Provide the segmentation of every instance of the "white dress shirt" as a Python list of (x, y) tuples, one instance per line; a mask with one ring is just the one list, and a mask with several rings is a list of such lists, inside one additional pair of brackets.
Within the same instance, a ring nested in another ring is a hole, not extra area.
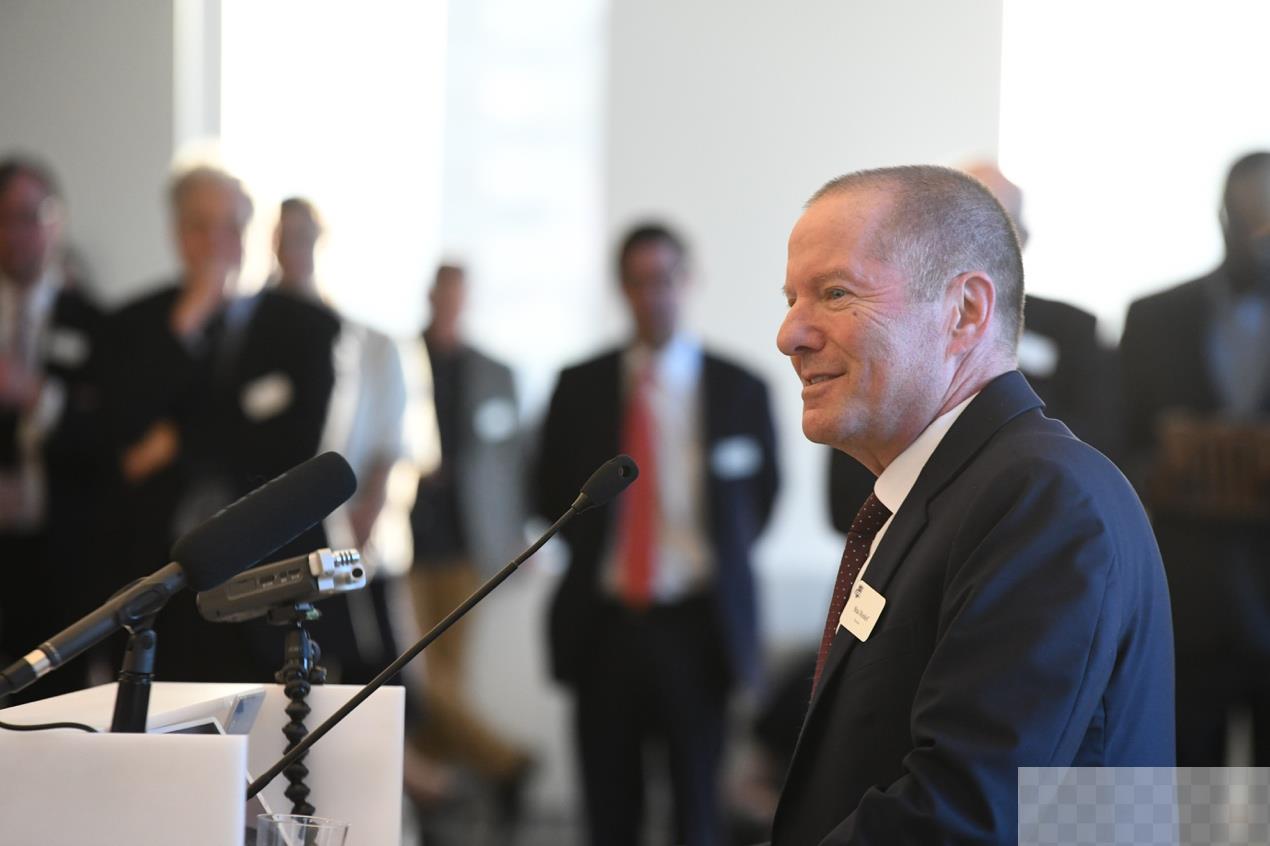
[[(351, 321), (341, 320), (340, 333), (333, 344), (332, 355), (335, 377), (321, 440), (321, 451), (336, 451), (345, 457), (358, 479), (367, 479), (380, 464), (389, 464), (397, 472), (397, 464), (406, 457), (406, 443), (403, 429), (408, 397), (402, 362), (396, 343), (387, 335)], [(410, 476), (405, 483), (390, 476), (388, 497), (374, 525), (370, 542), (361, 551), (373, 574), (401, 575), (409, 569), (412, 557), (409, 536), (409, 507), (395, 488), (407, 483), (413, 496), (418, 474), (402, 470)], [(322, 523), (331, 548), (356, 546), (350, 515), (357, 496), (331, 513)]]
[[(65, 391), (59, 380), (49, 378), (44, 381), (35, 408), (19, 413), (17, 432), (17, 465), (0, 473), (0, 530), (25, 532), (37, 529), (43, 525), (47, 503), (47, 493), (41, 445), (49, 432), (57, 423), (64, 407)], [(49, 268), (32, 286), (25, 288), (0, 275), (0, 355), (7, 359), (8, 366), (29, 379), (44, 377), (43, 355), (57, 295), (64, 282), (58, 268)]]
[(948, 431), (972, 400), (978, 396), (977, 392), (953, 408), (938, 417), (898, 456), (883, 471), (876, 480), (873, 493), (882, 504), (890, 511), (891, 515), (875, 535), (870, 547), (869, 555), (857, 577), (857, 582), (863, 578), (874, 553), (894, 518), (915, 484), (922, 470)]
[[(651, 363), (653, 376), (649, 399), (656, 430), (654, 446), (657, 457), (658, 491), (658, 536), (653, 570), (652, 597), (655, 602), (673, 602), (699, 590), (712, 579), (713, 561), (705, 523), (703, 416), (701, 382), (703, 355), (700, 343), (689, 335), (677, 334), (658, 351), (636, 344), (622, 354), (623, 401), (630, 394), (640, 373)], [(602, 585), (609, 594), (618, 596), (620, 562), (611, 543), (602, 565)]]
[(1208, 289), (1213, 306), (1212, 318), (1208, 329), (1207, 346), (1209, 374), (1222, 400), (1223, 409), (1234, 418), (1245, 420), (1258, 417), (1270, 380), (1270, 297), (1258, 290), (1236, 295), (1224, 273), (1219, 271), (1210, 278)]

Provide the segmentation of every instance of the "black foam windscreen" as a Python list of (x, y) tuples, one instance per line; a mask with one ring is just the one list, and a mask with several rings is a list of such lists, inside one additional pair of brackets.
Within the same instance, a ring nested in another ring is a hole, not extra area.
[(582, 487), (577, 508), (579, 512), (605, 505), (618, 495), (638, 477), (639, 471), (637, 464), (629, 455), (621, 454), (607, 461), (596, 470)]
[(328, 452), (305, 461), (226, 507), (180, 538), (172, 548), (171, 556), (184, 570), (189, 585), (195, 591), (209, 590), (257, 563), (316, 524), (351, 497), (356, 489), (356, 479), (346, 460), (335, 452)]

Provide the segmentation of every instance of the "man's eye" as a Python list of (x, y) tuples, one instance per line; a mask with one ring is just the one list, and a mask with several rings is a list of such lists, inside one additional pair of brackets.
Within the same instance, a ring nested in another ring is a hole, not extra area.
[(847, 291), (842, 288), (835, 287), (826, 290), (825, 297), (828, 299), (840, 299), (847, 296)]

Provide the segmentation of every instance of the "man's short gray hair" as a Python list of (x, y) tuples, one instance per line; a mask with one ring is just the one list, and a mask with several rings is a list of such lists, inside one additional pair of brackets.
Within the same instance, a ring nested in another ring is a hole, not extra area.
[(941, 296), (948, 281), (964, 272), (979, 271), (989, 276), (996, 285), (996, 313), (1001, 326), (998, 338), (1012, 350), (1016, 349), (1023, 316), (1023, 269), (1018, 236), (1006, 212), (987, 188), (977, 180), (955, 169), (929, 165), (914, 165), (859, 171), (836, 178), (822, 186), (807, 203), (809, 207), (825, 196), (859, 192), (881, 194), (892, 202), (873, 248), (873, 258), (899, 266), (908, 274), (915, 299), (928, 301)]
[(178, 218), (181, 214), (183, 202), (190, 191), (201, 185), (209, 184), (226, 187), (239, 195), (244, 224), (251, 218), (254, 208), (252, 199), (239, 179), (228, 172), (216, 166), (203, 164), (199, 164), (174, 173), (169, 180), (168, 191), (168, 199), (171, 212)]

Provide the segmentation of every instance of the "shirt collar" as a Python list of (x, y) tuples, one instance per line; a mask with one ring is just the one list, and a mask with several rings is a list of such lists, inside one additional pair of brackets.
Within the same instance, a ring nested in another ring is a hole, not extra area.
[(641, 343), (637, 343), (628, 348), (624, 357), (624, 364), (628, 375), (637, 373), (651, 362), (657, 382), (662, 385), (675, 388), (693, 385), (700, 371), (702, 359), (702, 346), (696, 338), (686, 332), (678, 332), (660, 349), (655, 350)]
[(5, 274), (0, 273), (0, 290), (6, 291), (6, 296), (11, 296), (14, 301), (21, 303), (26, 315), (30, 318), (39, 319), (50, 310), (57, 295), (64, 285), (64, 277), (59, 267), (55, 264), (50, 264), (36, 281), (25, 290)]
[(226, 328), (232, 331), (240, 329), (250, 321), (264, 295), (264, 289), (248, 294), (229, 297), (224, 307), (224, 316)]
[(978, 396), (977, 392), (938, 417), (898, 456), (884, 469), (875, 482), (874, 494), (893, 515), (897, 512), (915, 484), (921, 471), (950, 428), (973, 399)]

